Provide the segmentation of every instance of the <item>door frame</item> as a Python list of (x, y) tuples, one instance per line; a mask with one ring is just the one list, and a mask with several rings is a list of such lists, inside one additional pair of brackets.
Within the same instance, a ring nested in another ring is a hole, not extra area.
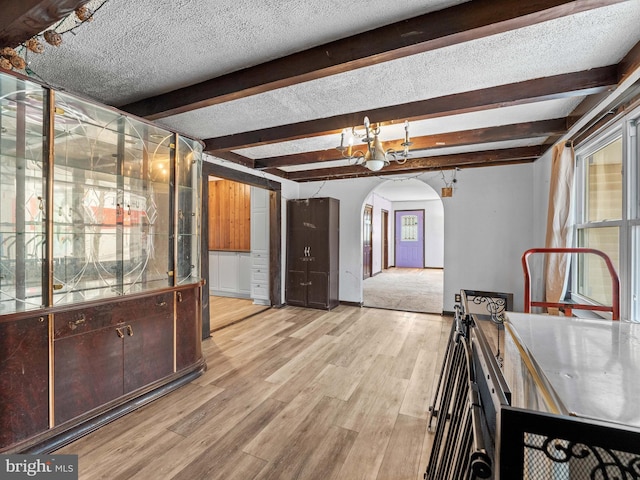
[[(365, 204), (362, 217), (363, 227), (362, 251), (363, 259), (363, 280), (369, 278), (373, 276), (373, 220), (374, 210), (373, 205)], [(368, 240), (369, 250), (370, 248), (368, 266), (369, 276), (365, 276), (364, 259), (364, 249), (366, 244), (366, 240)], [(365, 218), (367, 211), (370, 211), (370, 225), (368, 239), (365, 239), (364, 235), (366, 231), (364, 224)]]
[(381, 226), (382, 232), (381, 239), (382, 237), (381, 267), (383, 271), (389, 268), (389, 211), (381, 208)]
[[(201, 276), (207, 283), (209, 276), (208, 230), (208, 176), (214, 176), (262, 188), (269, 190), (269, 261), (270, 301), (272, 306), (279, 307), (283, 306), (282, 297), (282, 261), (281, 240), (282, 232), (281, 183), (276, 181), (246, 173), (209, 162), (205, 161), (202, 164), (202, 176), (201, 187), (202, 195), (200, 209), (201, 207)], [(210, 320), (209, 287), (205, 282), (202, 289), (201, 305), (202, 309), (202, 339), (210, 338)]]

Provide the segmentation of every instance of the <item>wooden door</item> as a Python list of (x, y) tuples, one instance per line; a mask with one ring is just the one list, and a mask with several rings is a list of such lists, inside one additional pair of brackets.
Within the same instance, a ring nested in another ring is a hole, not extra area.
[(54, 372), (55, 424), (58, 425), (121, 396), (123, 392), (123, 342), (121, 326), (115, 325), (57, 339), (54, 343), (55, 367)]
[(388, 234), (389, 226), (388, 217), (389, 212), (385, 210), (381, 210), (382, 246), (381, 258), (382, 260), (382, 269), (385, 270), (389, 268), (389, 238)]
[(173, 370), (174, 347), (173, 340), (173, 315), (174, 307), (173, 298), (174, 294), (173, 292), (147, 298), (135, 304), (135, 308), (141, 308), (138, 314), (135, 309), (131, 312), (130, 318), (123, 327), (124, 339), (124, 393), (128, 393), (171, 374)]
[(38, 433), (47, 430), (49, 425), (49, 349), (47, 316), (13, 321), (3, 321), (0, 325), (0, 350), (2, 357), (0, 364), (0, 392), (2, 396), (0, 403), (0, 448), (18, 442)]
[(372, 276), (372, 227), (373, 207), (370, 205), (365, 205), (363, 216), (363, 278), (365, 279)]
[(395, 267), (424, 268), (424, 210), (408, 210), (404, 211), (396, 211), (395, 234)]
[(200, 289), (197, 287), (176, 291), (176, 372), (192, 365), (199, 360), (202, 355), (200, 325), (198, 312), (199, 308)]
[(307, 231), (309, 227), (304, 225), (311, 224), (308, 218), (309, 212), (309, 202), (305, 200), (292, 200), (287, 203), (287, 228), (288, 232), (287, 241), (287, 259), (286, 288), (285, 292), (286, 302), (291, 305), (306, 306), (307, 302), (307, 267), (310, 248), (307, 248)]

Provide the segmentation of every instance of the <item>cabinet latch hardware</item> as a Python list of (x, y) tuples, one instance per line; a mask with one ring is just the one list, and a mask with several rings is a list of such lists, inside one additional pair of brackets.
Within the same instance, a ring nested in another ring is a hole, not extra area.
[(119, 338), (123, 338), (124, 336), (124, 334), (121, 328), (116, 328), (116, 332)]
[(132, 325), (127, 325), (127, 332), (129, 336), (133, 336), (133, 330), (131, 326)]
[(177, 292), (177, 300), (178, 302), (182, 302), (183, 298), (182, 297), (182, 292)]
[(167, 302), (165, 301), (163, 301), (156, 304), (156, 305), (160, 307), (166, 306), (167, 304)]
[(54, 283), (53, 285), (53, 289), (55, 290), (59, 290), (63, 288), (63, 284), (58, 284)]

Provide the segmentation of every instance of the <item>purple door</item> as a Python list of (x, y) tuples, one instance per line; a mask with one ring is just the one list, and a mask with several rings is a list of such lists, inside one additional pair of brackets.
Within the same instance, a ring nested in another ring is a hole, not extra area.
[(395, 211), (395, 260), (396, 267), (424, 268), (424, 210), (416, 210), (412, 211)]

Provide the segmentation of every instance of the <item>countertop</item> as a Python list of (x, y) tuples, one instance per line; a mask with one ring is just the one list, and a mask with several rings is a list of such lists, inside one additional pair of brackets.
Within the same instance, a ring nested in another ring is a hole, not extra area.
[(535, 369), (551, 386), (569, 414), (587, 418), (591, 418), (640, 427), (640, 325), (624, 322), (508, 312), (504, 331), (518, 347), (521, 355), (530, 356), (527, 369)]

